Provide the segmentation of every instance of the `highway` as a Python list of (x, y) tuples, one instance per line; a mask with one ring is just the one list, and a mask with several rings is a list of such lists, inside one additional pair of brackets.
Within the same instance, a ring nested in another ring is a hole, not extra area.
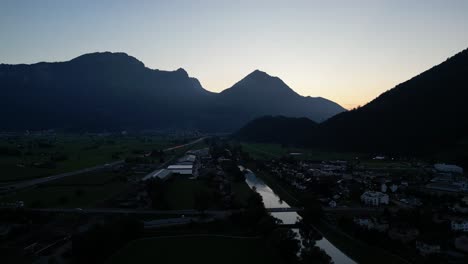
[[(117, 165), (124, 163), (124, 160), (120, 160), (113, 162), (82, 169), (76, 171), (63, 173), (35, 179), (24, 181), (19, 182), (14, 184), (2, 187), (5, 190), (10, 191), (14, 191), (26, 188), (40, 184), (59, 179), (66, 177), (87, 173), (100, 170)], [(165, 152), (174, 150), (192, 145), (200, 142), (207, 137), (203, 137), (188, 143), (168, 148), (162, 150)]]
[[(135, 209), (107, 208), (21, 208), (21, 210), (32, 212), (60, 213), (71, 213), (94, 214), (123, 214), (127, 215), (131, 214), (140, 215), (198, 215), (202, 214), (216, 216), (223, 216), (238, 212), (242, 212), (242, 209), (213, 210), (206, 210), (202, 212), (193, 209), (177, 210), (157, 210)], [(269, 212), (292, 212), (302, 210), (301, 208), (267, 208), (266, 210)], [(6, 207), (4, 208), (0, 208), (0, 210), (4, 209), (9, 210), (13, 209), (10, 207)]]

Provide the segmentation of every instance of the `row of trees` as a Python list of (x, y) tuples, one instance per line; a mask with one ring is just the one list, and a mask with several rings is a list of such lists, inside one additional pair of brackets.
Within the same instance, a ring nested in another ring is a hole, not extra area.
[(89, 264), (96, 263), (102, 263), (119, 248), (120, 248), (130, 241), (139, 238), (143, 232), (143, 225), (141, 221), (128, 217), (121, 217), (123, 218), (114, 219), (104, 224), (96, 224), (90, 227), (90, 229), (84, 232), (74, 235), (72, 239), (73, 248), (72, 253), (73, 259), (75, 263), (85, 263)]

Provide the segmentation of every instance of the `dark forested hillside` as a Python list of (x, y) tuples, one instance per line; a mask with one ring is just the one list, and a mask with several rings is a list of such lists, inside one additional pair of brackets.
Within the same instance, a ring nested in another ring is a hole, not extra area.
[[(216, 132), (236, 130), (253, 118), (267, 114), (275, 115), (282, 114), (293, 117), (308, 117), (317, 120), (323, 120), (345, 110), (336, 104), (325, 99), (302, 97), (295, 93), (278, 78), (269, 76), (265, 73), (255, 72), (225, 92), (218, 94), (205, 90), (197, 79), (189, 77), (185, 70), (167, 71), (153, 70), (145, 67), (143, 63), (124, 53), (114, 53), (107, 52), (82, 55), (70, 61), (53, 63), (40, 63), (29, 65), (0, 65), (0, 108), (1, 130), (45, 129), (54, 128), (87, 130), (144, 129), (178, 128), (185, 129), (197, 129)], [(242, 82), (249, 84), (245, 87), (240, 87)], [(282, 95), (280, 104), (278, 94)]]
[(307, 140), (307, 131), (312, 131), (317, 127), (317, 123), (307, 118), (289, 118), (282, 116), (264, 116), (250, 122), (233, 135), (235, 138), (258, 142), (275, 142), (287, 144), (300, 144)]
[(355, 149), (359, 148), (373, 150), (386, 149), (391, 150), (423, 151), (439, 149), (455, 142), (468, 134), (468, 108), (465, 104), (468, 100), (468, 50), (465, 50), (444, 62), (384, 93), (370, 103), (359, 109), (338, 115), (323, 123), (318, 131), (320, 140), (316, 143), (338, 147), (344, 146)]
[[(468, 109), (467, 105), (468, 97), (468, 49), (442, 63), (384, 93), (368, 104), (358, 109), (339, 114), (313, 128), (303, 132), (307, 139), (303, 141), (301, 145), (315, 146), (346, 150), (376, 151), (422, 153), (437, 151), (456, 146), (462, 140), (468, 136)], [(253, 133), (245, 130), (250, 127), (262, 132), (257, 124), (253, 123), (241, 130), (243, 135), (250, 135)], [(275, 130), (262, 130), (269, 135), (264, 135), (262, 139), (273, 139)], [(256, 138), (261, 139), (262, 135), (257, 133)]]

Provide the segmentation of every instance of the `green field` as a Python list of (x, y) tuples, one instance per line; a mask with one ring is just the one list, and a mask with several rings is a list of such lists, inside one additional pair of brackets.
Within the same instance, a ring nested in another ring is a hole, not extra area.
[(266, 263), (273, 264), (280, 263), (277, 257), (274, 257), (274, 252), (268, 251), (265, 244), (264, 240), (257, 238), (236, 238), (209, 236), (184, 236), (180, 237), (168, 237), (144, 239), (134, 241), (128, 244), (115, 255), (106, 262), (111, 264), (118, 263), (191, 263), (217, 264), (220, 263), (226, 264), (253, 263)]
[(80, 207), (91, 207), (118, 194), (126, 189), (128, 184), (120, 179), (118, 173), (103, 171), (101, 172), (96, 172), (71, 176), (32, 188), (25, 189), (5, 196), (0, 199), (1, 202), (5, 202), (24, 201), (26, 206), (31, 207), (67, 207), (71, 208)]
[(4, 182), (34, 178), (72, 171), (134, 156), (139, 155), (143, 152), (155, 149), (161, 149), (177, 144), (166, 139), (157, 137), (107, 136), (67, 135), (59, 135), (61, 136), (35, 137), (28, 137), (4, 138), (0, 139), (0, 149), (12, 151), (15, 153), (4, 153), (8, 151), (0, 152), (0, 167), (2, 171), (0, 178), (0, 182)]
[(291, 153), (302, 153), (294, 157), (305, 160), (352, 160), (358, 157), (362, 156), (362, 154), (355, 153), (337, 152), (324, 151), (313, 149), (290, 147), (284, 147), (280, 144), (273, 144), (251, 143), (241, 143), (242, 147), (244, 151), (248, 152), (251, 157), (257, 159), (273, 159), (278, 158), (289, 155)]
[[(164, 187), (165, 199), (169, 208), (174, 210), (181, 209), (195, 209), (195, 196), (201, 192), (206, 192), (212, 194), (215, 192), (214, 186), (211, 186), (208, 180), (198, 179), (189, 179), (185, 176), (177, 176), (166, 182)], [(246, 202), (252, 191), (245, 182), (232, 182), (232, 190), (234, 193), (234, 200), (240, 205), (246, 205)], [(219, 207), (218, 201), (211, 199), (208, 208), (214, 209)]]
[[(165, 199), (167, 203), (169, 208), (174, 210), (181, 209), (193, 209), (194, 205), (195, 195), (200, 192), (206, 192), (211, 193), (215, 190), (210, 187), (206, 181), (202, 180), (193, 180), (189, 179), (185, 176), (176, 177), (166, 182), (164, 189), (165, 195)], [(210, 202), (209, 208), (214, 208), (215, 204), (212, 199)]]

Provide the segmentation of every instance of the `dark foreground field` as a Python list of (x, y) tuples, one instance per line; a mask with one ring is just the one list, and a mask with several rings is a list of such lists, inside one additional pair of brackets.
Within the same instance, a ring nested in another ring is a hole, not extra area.
[(264, 240), (259, 238), (241, 238), (231, 237), (195, 235), (196, 236), (162, 237), (136, 240), (127, 245), (106, 262), (110, 264), (127, 263), (193, 263), (216, 264), (221, 263), (225, 264), (252, 263), (269, 263), (271, 264), (280, 263), (267, 249)]

